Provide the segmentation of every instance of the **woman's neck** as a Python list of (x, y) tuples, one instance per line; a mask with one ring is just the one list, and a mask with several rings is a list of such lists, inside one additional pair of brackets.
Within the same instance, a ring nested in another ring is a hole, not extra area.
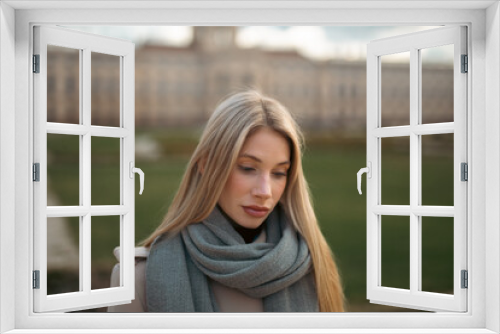
[(260, 233), (265, 225), (265, 220), (261, 225), (254, 229), (241, 226), (225, 213), (223, 209), (218, 205), (218, 207), (221, 212), (224, 216), (231, 224), (236, 231), (240, 234), (244, 240), (246, 244), (253, 242)]

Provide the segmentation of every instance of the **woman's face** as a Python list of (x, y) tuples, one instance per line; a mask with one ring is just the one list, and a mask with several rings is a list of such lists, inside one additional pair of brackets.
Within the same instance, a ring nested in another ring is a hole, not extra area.
[(238, 224), (246, 228), (257, 228), (263, 223), (280, 199), (285, 189), (287, 181), (287, 173), (290, 166), (290, 147), (284, 136), (269, 128), (261, 128), (247, 138), (239, 154), (237, 161), (230, 174), (218, 202), (223, 211)]

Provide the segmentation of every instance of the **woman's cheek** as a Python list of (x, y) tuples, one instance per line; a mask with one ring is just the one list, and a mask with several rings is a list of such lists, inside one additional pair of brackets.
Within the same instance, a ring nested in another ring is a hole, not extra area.
[(237, 173), (233, 179), (232, 186), (234, 191), (238, 193), (243, 193), (247, 191), (248, 191), (249, 184), (251, 183), (251, 177), (250, 175), (246, 175), (242, 173)]
[(275, 187), (274, 192), (277, 196), (279, 201), (286, 187), (286, 179), (282, 181), (281, 180), (277, 181), (277, 183)]

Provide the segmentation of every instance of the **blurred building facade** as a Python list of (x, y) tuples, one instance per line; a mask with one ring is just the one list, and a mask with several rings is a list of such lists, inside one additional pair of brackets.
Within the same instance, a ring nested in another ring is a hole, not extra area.
[[(200, 125), (206, 121), (219, 101), (229, 93), (251, 87), (257, 88), (266, 94), (276, 98), (289, 108), (303, 126), (313, 128), (340, 128), (356, 131), (364, 131), (366, 124), (366, 62), (316, 61), (304, 57), (294, 51), (267, 51), (259, 49), (240, 49), (236, 43), (237, 27), (195, 27), (192, 44), (183, 48), (153, 45), (144, 45), (136, 49), (135, 70), (135, 118), (137, 127), (172, 127)], [(79, 79), (78, 53), (66, 52), (59, 49), (50, 50), (48, 76), (48, 121), (78, 123)], [(119, 84), (120, 66), (118, 57), (92, 53), (92, 124), (118, 126), (119, 120), (120, 88)], [(453, 68), (440, 65), (425, 65), (422, 77), (422, 105), (424, 123), (453, 121)], [(409, 66), (404, 64), (384, 64), (382, 71), (382, 126), (409, 124)]]

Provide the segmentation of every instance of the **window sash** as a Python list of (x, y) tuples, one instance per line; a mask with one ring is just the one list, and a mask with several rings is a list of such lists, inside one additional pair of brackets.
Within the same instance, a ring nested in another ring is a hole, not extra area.
[[(467, 54), (465, 39), (466, 35), (465, 27), (456, 26), (428, 30), (421, 32), (373, 41), (368, 45), (367, 60), (367, 161), (372, 167), (372, 177), (367, 179), (367, 298), (374, 303), (432, 311), (454, 311), (465, 312), (467, 308), (467, 289), (461, 289), (461, 270), (467, 270), (467, 183), (460, 180), (461, 162), (467, 162), (466, 114), (467, 106), (467, 75), (460, 73), (461, 54)], [(420, 49), (430, 48), (450, 44), (454, 44), (454, 123), (419, 124), (421, 119), (421, 93), (420, 84), (421, 80)], [(454, 248), (453, 295), (435, 293), (420, 291), (422, 271), (421, 262), (421, 220), (423, 216), (454, 217)], [(421, 135), (438, 134), (454, 133), (454, 207), (421, 206)], [(381, 56), (410, 51), (410, 126), (381, 127)], [(382, 286), (381, 218), (384, 214), (410, 216), (410, 290), (399, 289)], [(410, 206), (381, 205), (381, 137), (410, 137)]]
[[(40, 163), (40, 181), (34, 184), (34, 270), (40, 270), (40, 288), (33, 290), (35, 312), (62, 312), (86, 309), (130, 302), (134, 297), (134, 180), (129, 177), (129, 165), (134, 163), (134, 45), (130, 42), (58, 28), (37, 25), (35, 29), (34, 44), (34, 54), (40, 54), (40, 73), (33, 74), (35, 99), (34, 106), (34, 161)], [(80, 124), (47, 123), (47, 44), (79, 50), (80, 65), (80, 91), (79, 112)], [(79, 217), (80, 231), (79, 271), (80, 291), (47, 296), (47, 217)], [(47, 206), (47, 144), (46, 139), (48, 134), (79, 135), (80, 206)], [(91, 290), (91, 216), (120, 215), (120, 250), (122, 262), (120, 275), (121, 281), (120, 287), (95, 290)], [(118, 56), (120, 60), (120, 127), (91, 126), (91, 52), (96, 52)], [(120, 139), (120, 205), (91, 205), (91, 137), (111, 137)]]

